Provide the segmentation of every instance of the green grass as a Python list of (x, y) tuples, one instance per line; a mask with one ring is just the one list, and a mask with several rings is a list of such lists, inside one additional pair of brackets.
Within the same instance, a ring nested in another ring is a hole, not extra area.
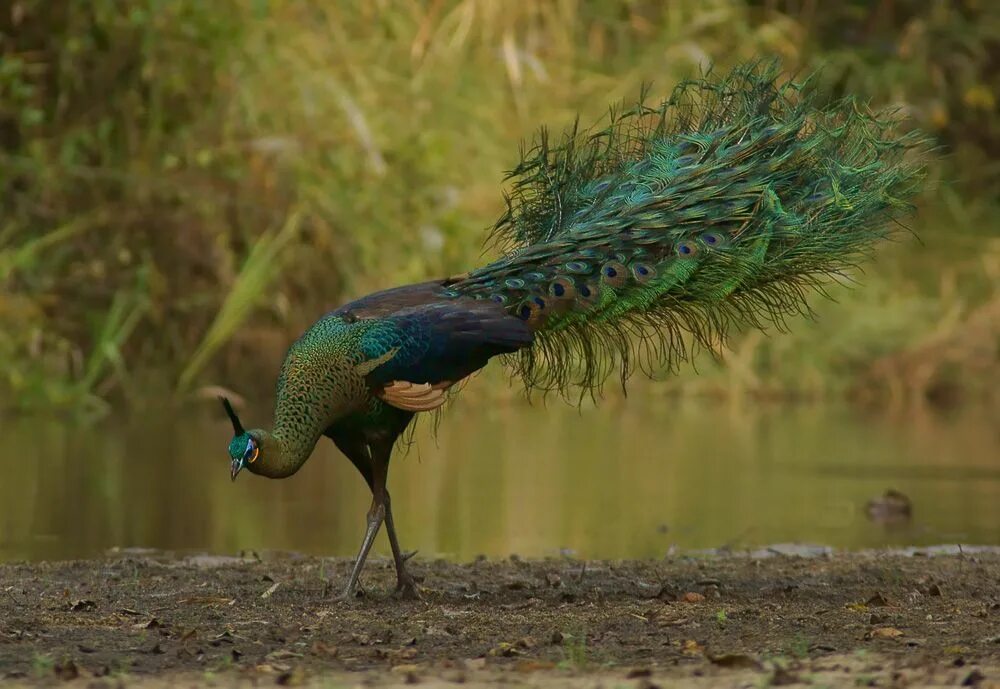
[(671, 383), (689, 393), (823, 396), (861, 387), (896, 397), (926, 393), (907, 382), (923, 361), (938, 371), (921, 385), (984, 380), (979, 350), (963, 354), (948, 344), (974, 337), (987, 343), (999, 328), (980, 311), (1000, 303), (999, 165), (989, 154), (1000, 140), (996, 98), (1000, 77), (989, 70), (988, 45), (1000, 38), (985, 9), (910, 0), (860, 5), (712, 0), (680, 0), (671, 3), (460, 0), (392, 3), (218, 2), (140, 0), (124, 14), (115, 0), (97, 0), (46, 12), (30, 1), (20, 25), (0, 45), (0, 409), (64, 408), (101, 413), (114, 404), (136, 405), (166, 396), (185, 400), (202, 385), (219, 384), (247, 394), (268, 391), (284, 348), (315, 316), (350, 297), (401, 283), (456, 272), (482, 262), (483, 231), (502, 211), (501, 173), (516, 162), (518, 145), (540, 125), (562, 128), (579, 113), (586, 124), (651, 80), (654, 97), (713, 61), (722, 69), (738, 60), (778, 54), (791, 73), (824, 65), (823, 85), (833, 96), (847, 92), (899, 107), (940, 140), (944, 153), (914, 226), (923, 244), (908, 238), (882, 252), (854, 291), (833, 290), (839, 304), (818, 303), (819, 324), (795, 323), (792, 337), (738, 337), (719, 363), (702, 356), (699, 378), (686, 371)]
[(809, 649), (811, 644), (808, 638), (798, 635), (786, 644), (783, 651), (793, 658), (802, 659), (808, 657)]
[(563, 639), (562, 646), (563, 660), (558, 664), (559, 668), (579, 670), (586, 668), (589, 661), (588, 654), (586, 634), (582, 632), (575, 634), (565, 634)]
[(55, 662), (51, 656), (35, 653), (32, 658), (32, 674), (37, 679), (42, 679), (47, 677), (52, 674)]

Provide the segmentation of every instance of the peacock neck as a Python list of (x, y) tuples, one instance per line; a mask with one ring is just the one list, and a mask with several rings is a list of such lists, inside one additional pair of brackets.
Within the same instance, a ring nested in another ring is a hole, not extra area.
[(276, 388), (276, 402), (273, 426), (262, 444), (260, 458), (255, 464), (255, 473), (277, 478), (289, 476), (297, 471), (308, 458), (326, 429), (336, 420), (347, 417), (365, 404), (371, 396), (364, 378), (371, 368), (359, 369), (359, 362), (363, 357), (358, 347), (358, 333), (350, 337), (352, 330), (340, 317), (327, 316), (319, 320), (291, 346), (282, 365)]
[(272, 478), (284, 478), (296, 473), (310, 456), (319, 438), (319, 434), (312, 436), (291, 432), (285, 427), (276, 425), (272, 431), (260, 433), (261, 458), (259, 462), (248, 466), (253, 473)]

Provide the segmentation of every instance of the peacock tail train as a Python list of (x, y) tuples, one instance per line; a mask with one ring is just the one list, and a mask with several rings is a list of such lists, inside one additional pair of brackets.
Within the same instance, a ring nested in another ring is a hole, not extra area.
[(737, 325), (782, 326), (786, 316), (808, 310), (805, 294), (852, 266), (908, 212), (923, 176), (928, 140), (917, 132), (901, 133), (892, 112), (875, 112), (851, 98), (823, 105), (808, 80), (783, 83), (777, 63), (755, 63), (680, 84), (669, 99), (656, 108), (641, 104), (611, 116), (609, 125), (597, 130), (571, 129), (556, 146), (544, 133), (506, 178), (512, 182), (506, 209), (492, 233), (505, 253), (501, 258), (448, 284), (448, 296), (493, 300), (527, 323), (535, 333), (535, 345), (508, 357), (529, 388), (594, 391), (617, 369), (624, 381), (636, 368), (675, 367), (697, 345), (715, 349)]

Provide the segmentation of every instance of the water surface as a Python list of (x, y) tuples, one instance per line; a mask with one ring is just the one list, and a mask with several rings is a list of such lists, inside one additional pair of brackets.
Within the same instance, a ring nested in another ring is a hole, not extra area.
[[(772, 406), (756, 409), (661, 401), (653, 406), (631, 398), (626, 402), (581, 411), (559, 404), (473, 408), (460, 402), (448, 409), (435, 438), (424, 423), (410, 452), (395, 457), (389, 481), (403, 548), (450, 557), (572, 554), (595, 558), (661, 557), (672, 548), (743, 547), (793, 541), (852, 548), (907, 544), (1000, 543), (1000, 433), (987, 412), (889, 418), (854, 409), (819, 406)], [(85, 429), (54, 420), (8, 419), (3, 422), (4, 447), (0, 464), (0, 559), (76, 558), (98, 555), (115, 546), (222, 553), (274, 549), (352, 556), (362, 534), (369, 497), (361, 478), (326, 438), (303, 469), (291, 479), (273, 481), (245, 474), (231, 484), (226, 451), (230, 430), (224, 419), (185, 420), (156, 418)], [(889, 528), (868, 521), (863, 505), (890, 487), (910, 496), (916, 513), (908, 526)], [(375, 549), (388, 552), (383, 534)]]

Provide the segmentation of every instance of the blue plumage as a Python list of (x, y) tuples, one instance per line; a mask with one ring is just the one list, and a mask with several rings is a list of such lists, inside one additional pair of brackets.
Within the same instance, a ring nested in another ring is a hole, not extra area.
[(279, 377), (274, 428), (245, 430), (227, 405), (237, 438), (229, 445), (233, 478), (243, 469), (277, 479), (297, 472), (323, 435), (330, 437), (359, 471), (374, 494), (367, 532), (345, 595), (353, 593), (366, 554), (383, 520), (387, 526), (401, 592), (415, 592), (396, 538), (386, 482), (392, 447), (416, 414), (440, 408), (449, 388), (503, 354), (531, 388), (596, 390), (613, 371), (624, 381), (634, 369), (676, 364), (695, 342), (714, 347), (737, 323), (764, 327), (804, 307), (804, 294), (822, 278), (848, 268), (888, 231), (891, 221), (910, 210), (908, 201), (920, 186), (922, 137), (897, 133), (893, 119), (849, 101), (819, 106), (805, 87), (781, 79), (776, 65), (741, 66), (725, 77), (683, 83), (670, 100), (653, 109), (642, 104), (614, 118), (605, 130), (573, 131), (556, 147), (543, 137), (513, 170), (508, 209), (493, 231), (505, 253), (495, 261), (463, 275), (378, 292), (349, 303), (319, 320), (290, 348)]

